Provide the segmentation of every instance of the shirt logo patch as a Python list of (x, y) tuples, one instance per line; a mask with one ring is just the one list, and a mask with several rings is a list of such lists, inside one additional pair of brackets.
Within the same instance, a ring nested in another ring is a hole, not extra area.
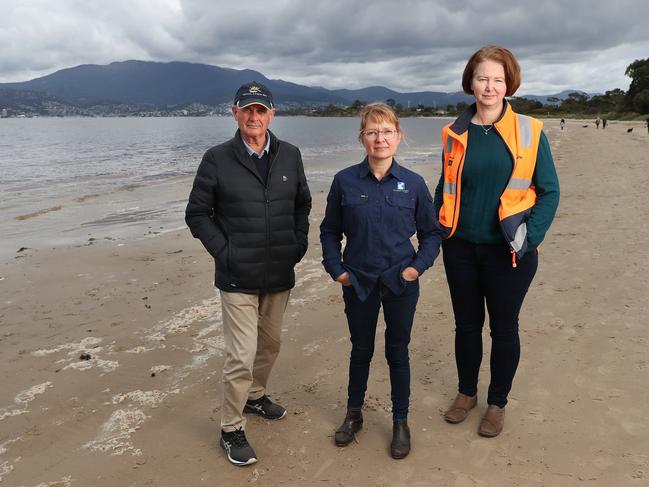
[(407, 193), (409, 192), (406, 188), (406, 186), (405, 182), (401, 181), (397, 181), (397, 187), (392, 191), (398, 192)]

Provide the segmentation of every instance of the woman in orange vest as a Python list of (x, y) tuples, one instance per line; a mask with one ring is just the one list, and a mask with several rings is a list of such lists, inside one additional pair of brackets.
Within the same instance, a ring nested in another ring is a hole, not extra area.
[(443, 258), (455, 316), (455, 353), (458, 376), (458, 395), (443, 417), (451, 424), (461, 423), (477, 403), (478, 375), (483, 353), (482, 334), (486, 308), (488, 312), (491, 339), (490, 378), (486, 411), (477, 433), (487, 437), (495, 437), (503, 430), (505, 408), (520, 357), (518, 326), (519, 311), (538, 266), (538, 248), (553, 220), (559, 201), (559, 185), (549, 145), (539, 120), (515, 113), (505, 98), (514, 94), (520, 84), (520, 67), (510, 50), (497, 46), (485, 46), (472, 55), (465, 68), (462, 80), (463, 91), (475, 97), (475, 103), (443, 130), (443, 171), (435, 193), (435, 208), (446, 238), (443, 243)]

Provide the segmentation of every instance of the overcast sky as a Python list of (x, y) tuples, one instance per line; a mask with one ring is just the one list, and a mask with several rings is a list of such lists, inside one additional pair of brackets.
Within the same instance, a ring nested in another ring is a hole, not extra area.
[(628, 89), (630, 80), (623, 73), (632, 60), (649, 58), (649, 0), (516, 0), (447, 0), (425, 1), (391, 0), (332, 0), (315, 2), (291, 0), (0, 0), (0, 82), (24, 81), (80, 64), (105, 64), (129, 59), (196, 62), (240, 69), (256, 69), (268, 77), (328, 88), (360, 88), (379, 84), (400, 91), (461, 91), (460, 78), (467, 59), (476, 49), (487, 44), (500, 44), (512, 50), (522, 65), (523, 83), (517, 94), (549, 94), (572, 88), (596, 93), (616, 88)]

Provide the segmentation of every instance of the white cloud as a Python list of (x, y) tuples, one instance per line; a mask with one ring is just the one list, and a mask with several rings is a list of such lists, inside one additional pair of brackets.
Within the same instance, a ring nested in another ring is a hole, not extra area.
[(258, 70), (269, 77), (330, 88), (357, 88), (380, 84), (399, 91), (458, 91), (461, 72), (468, 56), (483, 44), (498, 43), (510, 48), (519, 57), (525, 78), (520, 93), (549, 93), (571, 88), (595, 91), (629, 87), (623, 71), (632, 60), (649, 56), (649, 3), (644, 0), (622, 0), (594, 5), (590, 0), (559, 1), (503, 0), (497, 3), (473, 0), (415, 1), (375, 0), (371, 2), (333, 0), (311, 4), (295, 0), (278, 0), (235, 2), (220, 0), (57, 0), (0, 0), (0, 45), (0, 81), (22, 81), (83, 63), (105, 64), (128, 59), (168, 61), (179, 60)]

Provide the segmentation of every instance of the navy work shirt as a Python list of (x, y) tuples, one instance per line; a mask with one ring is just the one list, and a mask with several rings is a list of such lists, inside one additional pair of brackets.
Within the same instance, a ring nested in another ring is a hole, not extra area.
[[(411, 266), (421, 274), (432, 265), (439, 252), (442, 232), (436, 219), (431, 195), (422, 177), (398, 164), (394, 158), (390, 169), (382, 180), (378, 181), (371, 172), (367, 157), (362, 163), (344, 169), (335, 175), (327, 200), (325, 216), (320, 228), (324, 267), (334, 280), (346, 271), (350, 273), (350, 280), (360, 300), (364, 301), (379, 281), (397, 295), (402, 292), (406, 284), (400, 274), (405, 268)], [(417, 252), (409, 239), (416, 233), (419, 245)], [(341, 243), (343, 235), (347, 238), (341, 260)]]

